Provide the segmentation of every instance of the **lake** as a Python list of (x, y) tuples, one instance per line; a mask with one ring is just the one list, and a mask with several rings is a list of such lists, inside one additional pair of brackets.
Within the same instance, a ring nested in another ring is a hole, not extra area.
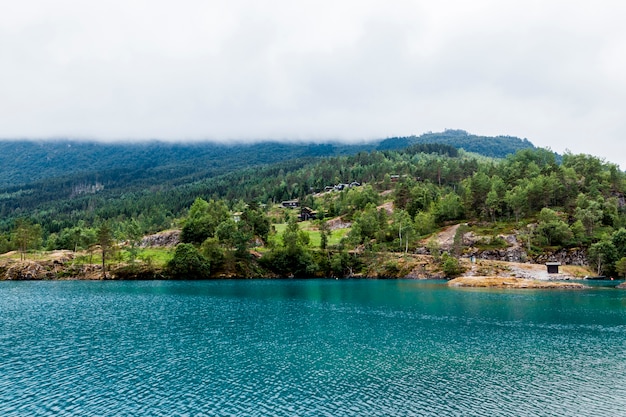
[(626, 416), (626, 291), (602, 288), (587, 290), (492, 290), (449, 288), (441, 281), (385, 280), (235, 280), (215, 281), (86, 282), (82, 281), (0, 282), (0, 416), (394, 416)]

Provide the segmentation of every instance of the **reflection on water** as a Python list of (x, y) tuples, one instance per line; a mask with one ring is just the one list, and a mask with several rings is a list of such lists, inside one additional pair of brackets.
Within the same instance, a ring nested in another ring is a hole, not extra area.
[(104, 415), (153, 416), (192, 415), (248, 415), (252, 416), (435, 415), (517, 416), (560, 415), (613, 416), (626, 414), (626, 363), (623, 359), (626, 342), (626, 292), (605, 289), (561, 291), (449, 289), (441, 282), (402, 281), (262, 280), (256, 281), (164, 282), (0, 282), (0, 416)]

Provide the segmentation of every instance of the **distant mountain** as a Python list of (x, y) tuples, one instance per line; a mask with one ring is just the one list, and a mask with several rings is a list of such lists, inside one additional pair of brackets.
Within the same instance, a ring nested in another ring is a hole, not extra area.
[(492, 137), (472, 135), (463, 130), (447, 130), (439, 133), (427, 133), (420, 136), (396, 137), (386, 139), (380, 142), (377, 148), (378, 150), (395, 149), (405, 148), (414, 144), (419, 144), (436, 143), (454, 146), (456, 148), (490, 157), (503, 158), (522, 149), (536, 148), (529, 140), (508, 136), (500, 136)]
[(505, 136), (492, 137), (476, 136), (461, 130), (447, 130), (440, 133), (428, 133), (420, 136), (398, 137), (358, 144), (334, 143), (311, 143), (263, 142), (228, 145), (209, 142), (193, 143), (172, 143), (155, 141), (134, 143), (110, 143), (61, 140), (51, 141), (0, 141), (0, 188), (12, 188), (54, 178), (71, 183), (73, 187), (82, 187), (86, 184), (106, 183), (107, 189), (114, 185), (121, 185), (125, 187), (144, 186), (148, 183), (158, 184), (164, 182), (182, 183), (221, 174), (243, 168), (302, 158), (333, 156), (355, 154), (362, 151), (402, 149), (414, 144), (439, 143), (492, 157), (504, 157), (520, 149), (535, 148), (528, 140)]
[(177, 178), (186, 181), (232, 171), (241, 168), (306, 157), (330, 156), (356, 153), (362, 150), (373, 150), (376, 144), (350, 145), (337, 143), (329, 144), (263, 142), (259, 143), (227, 145), (208, 142), (196, 143), (171, 143), (154, 141), (133, 143), (111, 143), (60, 140), (56, 141), (0, 141), (0, 187), (12, 187), (55, 178), (63, 178), (77, 182), (109, 181), (114, 178), (129, 185), (139, 180), (142, 184), (147, 177), (157, 182)]

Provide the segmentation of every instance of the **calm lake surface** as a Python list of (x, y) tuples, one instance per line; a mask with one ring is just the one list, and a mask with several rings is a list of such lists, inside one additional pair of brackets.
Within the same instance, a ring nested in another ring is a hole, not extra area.
[(626, 416), (626, 291), (603, 289), (576, 291), (515, 291), (451, 289), (438, 281), (328, 280), (165, 282), (0, 282), (0, 416), (202, 416)]

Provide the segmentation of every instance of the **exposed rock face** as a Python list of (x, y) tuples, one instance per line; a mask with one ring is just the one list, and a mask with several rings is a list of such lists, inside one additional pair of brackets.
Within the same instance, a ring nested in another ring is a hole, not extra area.
[(327, 221), (327, 223), (329, 230), (334, 230), (343, 229), (351, 227), (352, 223), (350, 222), (346, 222), (340, 217), (338, 217)]
[(149, 247), (173, 247), (180, 243), (180, 230), (169, 230), (171, 231), (166, 231), (143, 237), (140, 247), (144, 248)]
[(588, 264), (587, 254), (585, 250), (577, 248), (571, 249), (564, 249), (551, 253), (541, 255), (533, 258), (532, 261), (540, 264), (548, 262), (559, 262), (565, 265), (572, 265), (583, 266)]
[(31, 261), (23, 261), (19, 262), (15, 262), (7, 266), (6, 270), (4, 273), (4, 279), (9, 280), (33, 280), (52, 279), (56, 278), (55, 272), (48, 269), (38, 263)]
[(467, 251), (467, 256), (471, 257), (474, 256), (475, 258), (489, 260), (494, 260), (512, 262), (526, 262), (528, 259), (525, 251), (524, 251), (519, 248), (495, 249), (491, 250), (481, 250), (474, 248), (468, 252)]
[(544, 253), (538, 256), (529, 257), (524, 247), (517, 239), (515, 235), (499, 235), (498, 237), (504, 240), (510, 246), (503, 249), (497, 249), (481, 250), (472, 246), (479, 242), (480, 238), (470, 232), (463, 236), (463, 245), (471, 247), (464, 253), (468, 257), (474, 257), (478, 259), (492, 260), (512, 262), (528, 262), (542, 264), (549, 262), (559, 262), (564, 265), (570, 265), (583, 266), (588, 264), (587, 254), (585, 250), (579, 248), (567, 249), (563, 249), (553, 252)]
[(99, 279), (102, 275), (101, 266), (88, 264), (82, 265), (72, 265), (59, 260), (38, 262), (29, 260), (23, 261), (10, 260), (0, 266), (0, 280), (38, 280), (69, 279)]

